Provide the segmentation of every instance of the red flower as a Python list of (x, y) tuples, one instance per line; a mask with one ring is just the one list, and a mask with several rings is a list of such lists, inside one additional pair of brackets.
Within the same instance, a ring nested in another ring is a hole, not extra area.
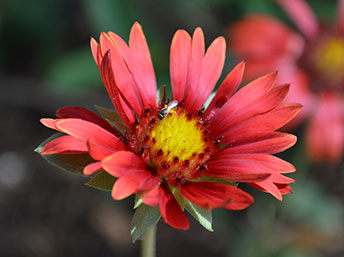
[(295, 181), (281, 174), (296, 171), (292, 165), (272, 155), (288, 148), (295, 144), (296, 136), (275, 131), (293, 118), (302, 107), (298, 104), (279, 105), (288, 92), (289, 85), (275, 86), (277, 74), (271, 73), (252, 82), (234, 94), (241, 82), (245, 63), (240, 63), (224, 80), (215, 96), (206, 110), (202, 108), (212, 91), (222, 71), (225, 57), (225, 41), (223, 37), (217, 38), (205, 52), (203, 31), (198, 27), (191, 38), (185, 30), (177, 31), (172, 41), (171, 50), (170, 69), (173, 100), (165, 104), (165, 96), (158, 103), (155, 77), (148, 47), (140, 25), (135, 23), (130, 34), (129, 46), (118, 36), (112, 32), (100, 34), (100, 45), (92, 38), (91, 43), (92, 52), (107, 90), (121, 120), (113, 121), (109, 123), (86, 109), (75, 107), (66, 107), (57, 111), (58, 119), (41, 119), (45, 126), (67, 134), (50, 142), (42, 149), (41, 154), (61, 154), (88, 153), (96, 161), (84, 168), (84, 175), (90, 175), (102, 169), (118, 179), (113, 186), (112, 197), (117, 200), (125, 198), (132, 194), (140, 194), (144, 203), (151, 206), (158, 205), (163, 219), (174, 228), (187, 229), (189, 224), (181, 205), (180, 199), (186, 199), (204, 209), (223, 208), (240, 211), (253, 203), (253, 196), (227, 182), (244, 182), (269, 193), (282, 201), (282, 195), (292, 192), (288, 184)]
[(302, 121), (305, 117), (310, 116), (311, 120), (306, 133), (306, 141), (308, 152), (312, 160), (317, 161), (326, 160), (334, 162), (340, 161), (344, 148), (344, 44), (344, 0), (339, 1), (338, 13), (334, 28), (319, 25), (314, 14), (305, 1), (301, 0), (278, 0), (302, 33), (302, 36), (293, 31), (275, 18), (264, 15), (249, 15), (239, 22), (230, 27), (229, 31), (232, 39), (231, 48), (236, 54), (247, 61), (247, 77), (254, 77), (274, 69), (279, 70), (279, 78), (278, 83), (287, 83), (292, 82), (291, 90), (284, 102), (301, 102), (304, 107), (300, 114), (287, 128), (294, 127)]

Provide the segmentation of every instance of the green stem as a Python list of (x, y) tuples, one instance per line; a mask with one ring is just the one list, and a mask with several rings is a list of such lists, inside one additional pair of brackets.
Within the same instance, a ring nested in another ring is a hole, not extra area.
[(141, 257), (155, 257), (156, 249), (156, 225), (152, 225), (149, 229), (147, 229), (143, 236), (142, 246), (141, 251)]

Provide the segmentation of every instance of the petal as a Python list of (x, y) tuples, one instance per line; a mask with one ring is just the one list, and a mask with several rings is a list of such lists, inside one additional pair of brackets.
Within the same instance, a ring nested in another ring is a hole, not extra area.
[(241, 154), (250, 153), (260, 153), (273, 154), (281, 152), (291, 147), (295, 144), (297, 140), (296, 136), (290, 134), (277, 132), (272, 132), (267, 134), (262, 137), (254, 138), (255, 139), (245, 141), (241, 143), (235, 144), (230, 146), (224, 150), (228, 153), (237, 154), (243, 153)]
[[(259, 179), (261, 181), (257, 181), (257, 183), (267, 181), (284, 184), (293, 183), (294, 180), (285, 176), (281, 175), (279, 171), (276, 171), (271, 168), (272, 165), (266, 165), (266, 163), (259, 162), (251, 159), (236, 159), (225, 159), (213, 160), (207, 163), (209, 171), (207, 176), (217, 178), (223, 179), (227, 180), (227, 176), (229, 178), (233, 175), (242, 174), (242, 177), (245, 178), (245, 174), (249, 175), (253, 174), (257, 174), (262, 175), (271, 174), (265, 180)], [(247, 177), (250, 178), (250, 176)]]
[(338, 29), (342, 36), (343, 34), (344, 36), (344, 0), (339, 0), (338, 4), (337, 13), (337, 25)]
[(103, 169), (109, 173), (111, 175), (115, 177), (119, 177), (132, 173), (138, 173), (142, 171), (147, 169), (147, 167), (143, 160), (133, 153), (128, 151), (119, 151), (109, 156), (102, 161), (102, 165)]
[(156, 107), (157, 103), (157, 97), (156, 81), (153, 67), (150, 54), (144, 34), (141, 25), (137, 22), (135, 22), (130, 33), (129, 46), (130, 55), (129, 68), (135, 80), (142, 97), (143, 103), (146, 109), (149, 108)]
[(295, 167), (291, 164), (277, 157), (267, 154), (261, 154), (257, 153), (251, 154), (252, 153), (246, 154), (230, 154), (225, 150), (221, 150), (215, 154), (212, 158), (215, 160), (225, 159), (226, 160), (244, 160), (261, 164), (265, 167), (279, 173), (290, 173), (296, 171)]
[(150, 206), (155, 206), (159, 204), (161, 195), (160, 194), (160, 187), (159, 185), (155, 187), (150, 191), (144, 194), (141, 198), (144, 203)]
[(181, 194), (190, 201), (194, 203), (204, 209), (209, 210), (216, 208), (225, 208), (229, 209), (238, 210), (246, 208), (253, 203), (254, 200), (252, 196), (240, 189), (234, 186), (216, 183), (206, 182), (187, 182), (182, 185), (180, 190)]
[(231, 97), (223, 107), (216, 113), (211, 121), (210, 127), (213, 128), (217, 126), (225, 121), (227, 116), (233, 113), (238, 109), (241, 108), (243, 103), (249, 103), (253, 102), (261, 97), (271, 90), (275, 84), (277, 79), (277, 72), (272, 72), (253, 81), (239, 90), (235, 95)]
[(184, 30), (178, 30), (175, 34), (172, 40), (170, 52), (170, 74), (172, 91), (173, 95), (173, 99), (177, 100), (180, 103), (183, 99), (184, 93), (188, 74), (190, 57), (191, 51), (191, 38), (189, 34)]
[(94, 143), (90, 140), (88, 140), (87, 143), (88, 150), (89, 154), (94, 160), (98, 160), (98, 161), (102, 160), (108, 156), (114, 153), (116, 151), (112, 148), (110, 148), (106, 146)]
[(319, 30), (319, 26), (316, 18), (313, 12), (308, 4), (303, 0), (278, 0), (278, 1), (288, 14), (293, 21), (303, 33), (306, 37), (311, 38), (315, 36), (318, 32)]
[(319, 103), (314, 115), (306, 131), (306, 140), (308, 152), (313, 161), (318, 161), (327, 160), (333, 163), (339, 162), (343, 153), (344, 143), (344, 114), (343, 116), (344, 104), (340, 97), (331, 93), (320, 95)]
[(198, 27), (195, 29), (192, 40), (191, 55), (189, 61), (189, 66), (188, 75), (183, 98), (185, 108), (190, 112), (196, 111), (191, 108), (195, 95), (195, 91), (196, 93), (202, 69), (205, 50), (204, 39), (204, 35), (202, 29)]
[(205, 55), (202, 66), (202, 70), (197, 87), (197, 97), (194, 96), (192, 106), (190, 107), (192, 110), (196, 110), (200, 109), (207, 99), (213, 90), (221, 74), (224, 65), (226, 49), (226, 43), (224, 37), (219, 37), (213, 41), (213, 42), (209, 47)]
[(85, 141), (80, 140), (75, 138), (71, 136), (65, 135), (67, 136), (62, 136), (55, 139), (46, 144), (41, 151), (41, 154), (44, 155), (68, 153), (68, 154), (73, 153), (84, 153), (88, 151)]
[(57, 130), (55, 125), (58, 120), (49, 118), (43, 118), (39, 120), (41, 121), (40, 122), (45, 126), (52, 129)]
[(112, 190), (112, 197), (116, 200), (120, 200), (125, 198), (134, 193), (139, 194), (148, 191), (152, 190), (158, 183), (160, 179), (158, 176), (154, 176), (147, 170), (136, 170), (136, 172), (127, 174), (122, 176), (116, 181)]
[(216, 136), (224, 136), (224, 138), (221, 142), (225, 144), (237, 141), (246, 140), (250, 138), (263, 136), (265, 133), (269, 133), (273, 131), (282, 127), (297, 115), (300, 110), (301, 110), (302, 106), (298, 104), (289, 104), (276, 107), (276, 108), (269, 112), (259, 115), (253, 117), (237, 124), (229, 128), (225, 131), (221, 132), (215, 131)]
[(91, 122), (92, 123), (96, 124), (108, 131), (115, 134), (120, 132), (116, 131), (113, 127), (111, 127), (109, 123), (103, 119), (93, 112), (85, 108), (79, 107), (64, 107), (59, 109), (56, 112), (56, 116), (60, 118), (76, 118)]
[(102, 59), (101, 50), (99, 45), (94, 38), (91, 38), (90, 43), (92, 54), (95, 61), (98, 67), (100, 67), (100, 66)]
[(221, 131), (226, 130), (231, 127), (238, 123), (253, 117), (267, 112), (271, 110), (277, 106), (284, 99), (287, 94), (289, 90), (289, 85), (283, 85), (274, 88), (260, 98), (256, 99), (252, 102), (248, 100), (242, 99), (242, 104), (237, 103), (237, 104), (231, 107), (226, 107), (230, 114), (227, 115), (225, 120), (219, 124), (223, 124)]
[(245, 67), (245, 63), (241, 62), (230, 72), (222, 83), (217, 91), (215, 96), (211, 102), (203, 116), (205, 120), (206, 119), (211, 119), (217, 110), (222, 107), (238, 88), (240, 85), (242, 80)]
[[(110, 96), (114, 91), (114, 87), (118, 88), (119, 91), (125, 98), (131, 107), (139, 114), (143, 113), (144, 109), (140, 92), (131, 72), (130, 71), (122, 53), (118, 45), (112, 40), (110, 36), (103, 32), (100, 37), (101, 48), (104, 53), (104, 59), (107, 52), (110, 51), (110, 56), (109, 61), (111, 68), (110, 70), (108, 69), (107, 73), (110, 73), (114, 77), (115, 83), (112, 87), (111, 83), (107, 88)], [(102, 76), (104, 81), (103, 74)]]
[[(113, 68), (111, 64), (111, 60), (112, 58), (109, 50), (105, 55), (102, 61), (100, 69), (101, 76), (104, 84), (107, 90), (111, 100), (121, 118), (129, 128), (130, 124), (134, 122), (133, 116), (133, 111), (136, 108), (140, 108), (138, 106), (134, 105), (135, 108), (132, 109), (128, 108), (125, 108), (125, 106), (131, 106), (128, 104), (123, 104), (124, 100), (126, 100), (126, 98), (122, 97), (115, 81), (114, 75), (112, 70)], [(130, 99), (130, 95), (128, 94), (129, 99)]]
[(160, 212), (162, 217), (167, 224), (174, 228), (179, 229), (185, 230), (189, 228), (189, 223), (184, 213), (176, 200), (167, 185), (162, 187), (160, 187), (160, 191), (161, 197), (159, 205)]
[(277, 66), (282, 62), (293, 61), (300, 56), (303, 48), (303, 39), (289, 28), (277, 19), (266, 15), (256, 14), (252, 14), (244, 17), (241, 21), (234, 23), (229, 29), (230, 37), (231, 35), (230, 47), (234, 52), (247, 62), (247, 70), (245, 75), (251, 78), (277, 68)]
[(102, 169), (101, 162), (93, 162), (95, 163), (88, 164), (88, 165), (84, 167), (83, 172), (84, 175), (88, 176), (93, 174), (101, 170)]
[(124, 150), (126, 149), (125, 145), (115, 136), (106, 130), (105, 130), (96, 124), (84, 120), (71, 118), (69, 119), (63, 119), (56, 122), (56, 126), (58, 130), (62, 132), (70, 135), (78, 139), (85, 141), (85, 142), (90, 141), (94, 144), (100, 145), (113, 150), (113, 151)]

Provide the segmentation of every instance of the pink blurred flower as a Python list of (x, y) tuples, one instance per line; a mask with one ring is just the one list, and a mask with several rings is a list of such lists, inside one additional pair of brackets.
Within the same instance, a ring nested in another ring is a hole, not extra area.
[(288, 128), (297, 126), (306, 116), (310, 117), (310, 122), (306, 131), (306, 144), (310, 158), (314, 161), (325, 160), (334, 163), (340, 160), (343, 153), (344, 143), (344, 104), (343, 100), (344, 80), (344, 0), (339, 1), (337, 17), (333, 26), (322, 24), (320, 25), (311, 9), (304, 0), (279, 0), (280, 5), (284, 8), (301, 33), (297, 33), (275, 18), (264, 15), (255, 14), (249, 15), (229, 28), (231, 40), (231, 48), (239, 56), (247, 61), (246, 75), (249, 79), (274, 69), (279, 71), (279, 83), (292, 83), (290, 92), (286, 98), (286, 102), (300, 102), (305, 107)]

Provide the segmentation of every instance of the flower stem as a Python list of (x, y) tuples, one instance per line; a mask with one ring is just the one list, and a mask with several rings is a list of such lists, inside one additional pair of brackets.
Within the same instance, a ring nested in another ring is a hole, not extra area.
[(149, 229), (148, 228), (144, 234), (141, 249), (141, 257), (155, 257), (156, 247), (156, 225), (152, 225)]

